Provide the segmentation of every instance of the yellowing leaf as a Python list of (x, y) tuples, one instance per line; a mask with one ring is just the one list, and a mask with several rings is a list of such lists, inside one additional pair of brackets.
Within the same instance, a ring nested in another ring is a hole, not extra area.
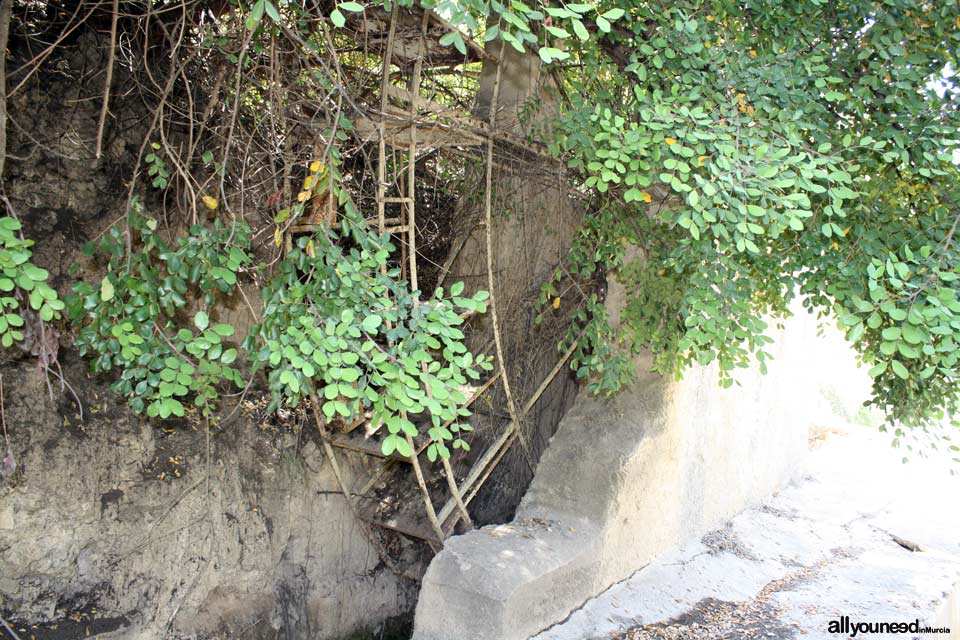
[(304, 178), (303, 185), (303, 190), (310, 190), (312, 185), (313, 180), (313, 176), (308, 176)]
[(666, 137), (664, 141), (668, 145), (672, 145), (677, 143), (677, 139), (676, 139), (672, 137)]
[(704, 161), (710, 158), (709, 157), (708, 155), (702, 155), (698, 157), (698, 166), (704, 166)]
[(313, 173), (318, 173), (324, 164), (319, 160), (314, 160), (309, 166), (309, 170)]
[(313, 241), (311, 238), (307, 243), (305, 250), (306, 254), (310, 257), (315, 257), (315, 251)]
[(753, 49), (752, 49), (748, 51), (748, 52), (751, 57), (756, 57), (757, 55), (757, 51)]
[(846, 235), (851, 231), (852, 227), (848, 227), (843, 231), (844, 235)]
[(641, 196), (644, 202), (648, 203), (652, 202), (652, 196), (648, 192), (644, 191), (642, 193), (641, 191)]
[(202, 200), (204, 204), (208, 209), (212, 210), (216, 210), (219, 204), (217, 199), (215, 197), (208, 195), (203, 195)]
[(830, 246), (831, 249), (834, 250), (838, 250), (839, 248), (838, 242), (834, 241), (833, 241)]
[(310, 198), (312, 194), (310, 190), (305, 190), (298, 193), (297, 198), (297, 202), (303, 202)]
[(715, 19), (716, 18), (712, 15), (707, 15), (706, 18), (707, 21), (714, 21)]
[(282, 235), (279, 226), (276, 226), (274, 234), (274, 242), (277, 247), (280, 247), (282, 243)]
[(558, 309), (559, 308), (561, 303), (561, 297), (557, 297), (553, 299), (552, 305), (554, 309)]

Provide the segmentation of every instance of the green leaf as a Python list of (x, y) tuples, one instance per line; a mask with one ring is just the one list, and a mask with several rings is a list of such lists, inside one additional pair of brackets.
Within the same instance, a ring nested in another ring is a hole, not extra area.
[(896, 375), (902, 379), (906, 379), (909, 377), (909, 373), (906, 367), (901, 363), (897, 359), (891, 360), (891, 366), (893, 371)]
[(541, 47), (538, 52), (541, 59), (546, 65), (556, 60), (567, 60), (571, 55), (565, 51), (551, 47)]
[(451, 30), (444, 34), (439, 40), (439, 45), (446, 46), (454, 45), (458, 52), (465, 56), (467, 52), (466, 46), (461, 35), (458, 30)]
[(113, 285), (108, 276), (106, 276), (101, 280), (100, 295), (101, 302), (107, 302), (113, 299), (115, 291)]
[(863, 323), (857, 323), (850, 331), (847, 336), (847, 338), (850, 342), (855, 344), (859, 342), (864, 333), (865, 329)]
[(379, 328), (382, 323), (382, 317), (376, 314), (372, 314), (365, 317), (362, 323), (363, 331), (369, 334), (375, 332)]
[(914, 348), (903, 342), (899, 342), (897, 346), (900, 353), (903, 357), (910, 359), (914, 359), (919, 356), (919, 352)]
[(286, 385), (295, 394), (299, 393), (300, 387), (297, 375), (291, 370), (287, 369), (287, 370), (282, 371), (279, 377), (279, 382), (284, 385)]
[(206, 330), (209, 325), (209, 319), (207, 314), (203, 311), (198, 311), (194, 317), (194, 324), (201, 332)]
[(903, 338), (908, 342), (915, 345), (924, 342), (924, 335), (921, 330), (911, 324), (904, 324), (902, 331)]
[(342, 10), (352, 12), (362, 12), (364, 9), (363, 5), (353, 1), (348, 1), (346, 2), (342, 2), (337, 6)]
[[(332, 419), (336, 414), (336, 403), (332, 400), (324, 403), (322, 407), (323, 412), (328, 419)], [(389, 453), (385, 453), (385, 455), (389, 455)]]
[(185, 411), (184, 407), (181, 402), (173, 398), (166, 398), (163, 402), (167, 408), (169, 412), (178, 417), (182, 417), (185, 415)]
[(894, 341), (898, 340), (901, 336), (901, 329), (898, 327), (886, 327), (881, 333), (884, 340), (889, 341)]
[(396, 436), (392, 434), (385, 437), (381, 444), (381, 451), (384, 456), (390, 456), (397, 448), (397, 443), (400, 439)]
[(281, 17), (277, 8), (268, 0), (264, 0), (265, 4), (265, 11), (268, 16), (276, 23), (281, 23)]
[[(253, 6), (249, 18), (255, 22), (258, 22), (262, 17), (266, 8), (266, 4), (267, 0), (258, 0)], [(159, 145), (155, 148), (159, 150)]]
[(581, 20), (577, 19), (573, 19), (571, 22), (574, 32), (578, 38), (582, 41), (587, 41), (589, 38), (589, 33), (587, 29)]
[(344, 16), (338, 9), (334, 9), (330, 14), (330, 18), (332, 22), (336, 27), (341, 28), (345, 25), (346, 21)]
[(393, 436), (397, 453), (406, 458), (412, 458), (413, 452), (407, 440), (399, 436)]
[(45, 281), (49, 275), (49, 272), (36, 266), (28, 262), (22, 265), (23, 272), (27, 277), (36, 282)]
[(234, 326), (227, 324), (221, 324), (213, 325), (212, 329), (216, 334), (222, 337), (229, 337), (233, 335), (235, 331)]

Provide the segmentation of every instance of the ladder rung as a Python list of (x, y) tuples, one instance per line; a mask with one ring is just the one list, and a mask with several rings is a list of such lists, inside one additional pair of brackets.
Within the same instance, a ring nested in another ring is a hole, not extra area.
[(414, 199), (407, 197), (385, 197), (381, 199), (385, 203), (412, 203)]
[[(398, 217), (391, 218), (384, 218), (384, 225), (394, 225), (402, 223), (402, 219)], [(365, 220), (368, 225), (378, 225), (378, 218), (366, 218)]]

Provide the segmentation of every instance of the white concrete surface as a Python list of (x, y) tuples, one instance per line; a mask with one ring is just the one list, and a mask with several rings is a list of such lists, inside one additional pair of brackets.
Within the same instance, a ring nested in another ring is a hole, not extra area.
[[(943, 453), (921, 458), (914, 452), (908, 465), (900, 463), (905, 451), (890, 448), (891, 438), (868, 427), (850, 425), (828, 436), (823, 446), (810, 455), (806, 475), (760, 506), (737, 515), (723, 527), (662, 556), (643, 569), (586, 603), (564, 622), (536, 636), (536, 640), (581, 640), (616, 637), (629, 628), (666, 622), (691, 611), (706, 598), (733, 603), (750, 603), (762, 599), (766, 605), (761, 623), (773, 628), (796, 630), (786, 636), (811, 640), (847, 638), (827, 631), (829, 622), (845, 615), (856, 621), (923, 622), (951, 627), (951, 635), (925, 635), (921, 638), (960, 638), (956, 590), (960, 582), (960, 476), (949, 473), (960, 468)], [(703, 637), (677, 623), (679, 639)], [(860, 636), (907, 638), (910, 634)], [(921, 548), (913, 552), (896, 542)]]

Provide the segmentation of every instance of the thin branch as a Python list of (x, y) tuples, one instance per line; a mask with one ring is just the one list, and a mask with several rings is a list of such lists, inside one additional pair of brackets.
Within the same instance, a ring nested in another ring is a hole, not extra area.
[(3, 398), (3, 381), (2, 374), (0, 374), (0, 425), (2, 428), (5, 446), (9, 450), (10, 446), (9, 439), (6, 428)]
[(6, 157), (7, 135), (6, 127), (7, 123), (6, 63), (7, 58), (6, 54), (12, 5), (12, 0), (0, 0), (0, 55), (4, 56), (0, 64), (0, 184), (2, 184), (3, 173)]
[(103, 100), (99, 117), (98, 128), (95, 152), (95, 158), (98, 159), (102, 156), (102, 147), (104, 131), (109, 108), (109, 104), (116, 52), (116, 47), (117, 27), (119, 12), (119, 0), (113, 0), (110, 36), (110, 46), (108, 56)]
[(0, 617), (0, 623), (10, 634), (14, 640), (21, 640), (19, 636), (15, 632), (6, 621), (4, 618)]
[(413, 467), (417, 482), (423, 497), (428, 517), (441, 546), (445, 537), (429, 494), (419, 462), (416, 447), (410, 435), (405, 433), (406, 441), (411, 451), (410, 459)]

